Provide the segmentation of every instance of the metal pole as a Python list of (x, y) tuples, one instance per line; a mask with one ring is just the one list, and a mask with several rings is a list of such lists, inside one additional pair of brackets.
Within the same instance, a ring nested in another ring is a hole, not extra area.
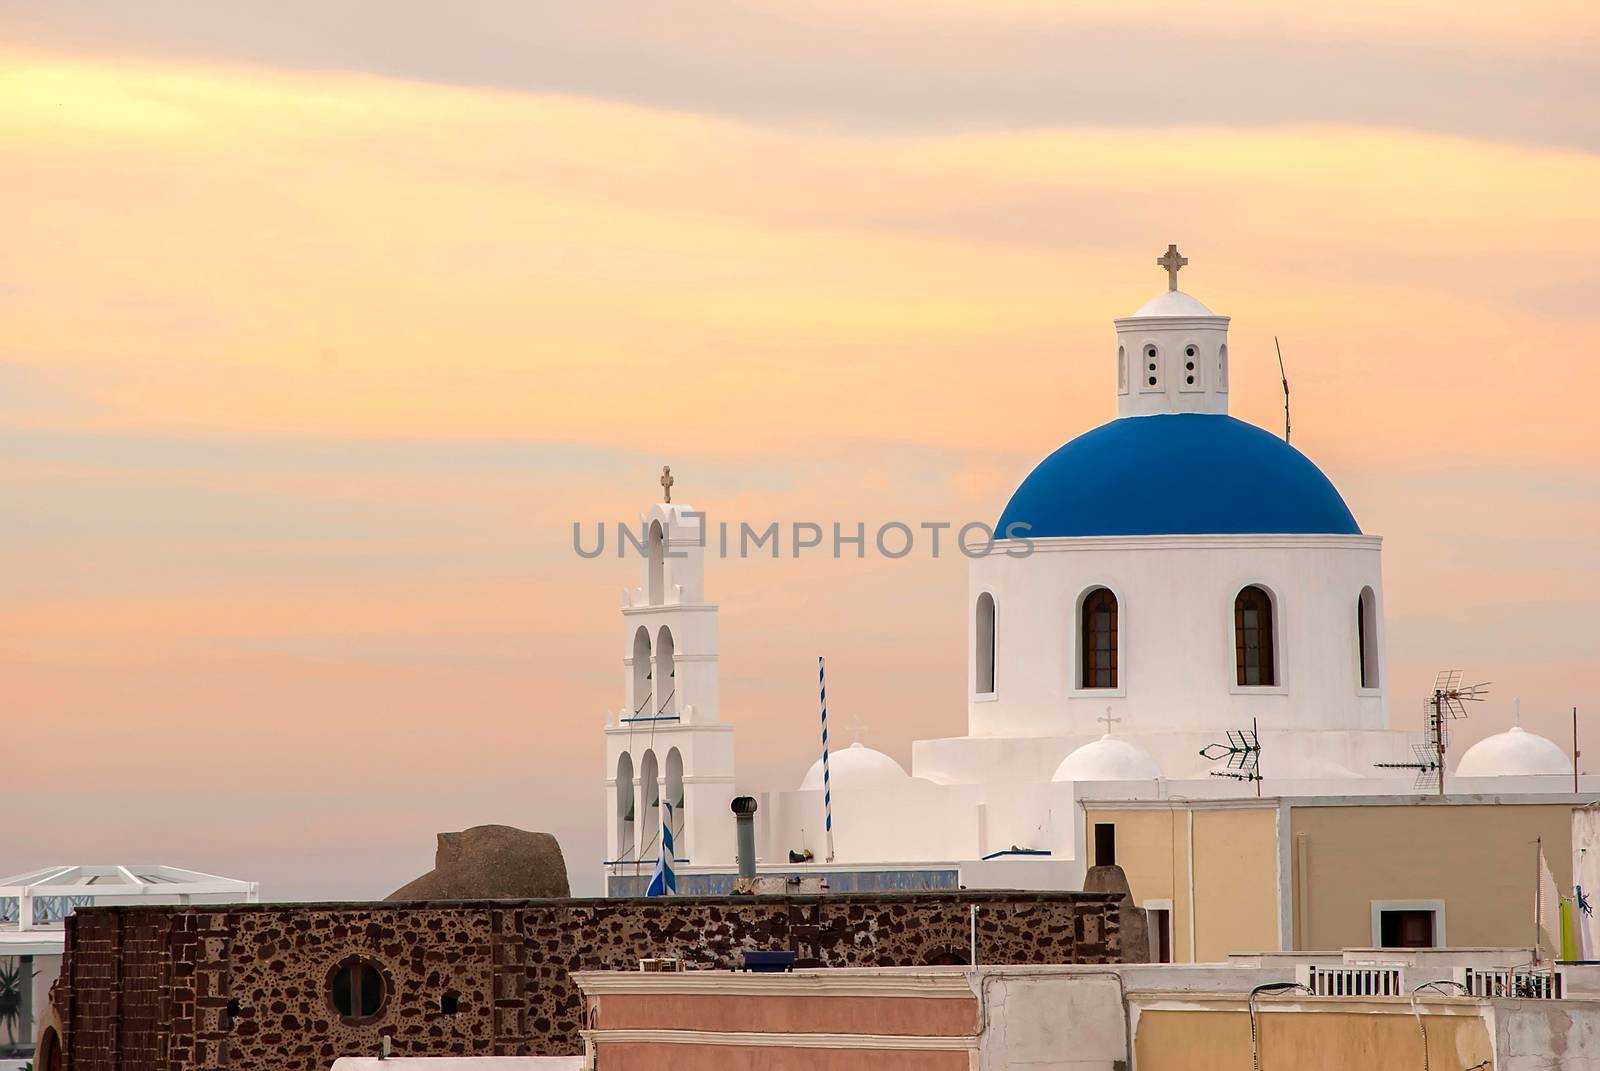
[(1542, 860), (1542, 838), (1536, 838), (1535, 873), (1535, 921), (1533, 963), (1536, 968), (1540, 960), (1542, 929), (1542, 886), (1540, 870), (1540, 864)]
[(1579, 791), (1579, 759), (1581, 752), (1579, 748), (1577, 707), (1575, 705), (1572, 710), (1573, 769), (1573, 787), (1575, 796)]
[(1262, 784), (1263, 776), (1260, 767), (1260, 741), (1257, 718), (1252, 718), (1252, 735), (1257, 749), (1255, 793), (1259, 799), (1262, 795)]
[(1442, 691), (1436, 688), (1434, 695), (1433, 728), (1436, 745), (1436, 757), (1438, 765), (1438, 795), (1442, 798), (1445, 794), (1445, 744), (1442, 717)]

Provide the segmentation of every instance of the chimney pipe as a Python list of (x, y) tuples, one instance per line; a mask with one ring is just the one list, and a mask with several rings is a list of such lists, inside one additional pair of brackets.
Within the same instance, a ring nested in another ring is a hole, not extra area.
[(753, 880), (756, 876), (756, 852), (754, 822), (753, 817), (757, 810), (757, 801), (752, 796), (738, 796), (731, 802), (731, 809), (736, 818), (738, 877), (743, 880)]

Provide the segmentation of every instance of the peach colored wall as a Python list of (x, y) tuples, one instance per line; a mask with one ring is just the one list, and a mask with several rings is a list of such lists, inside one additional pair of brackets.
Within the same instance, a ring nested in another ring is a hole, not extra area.
[(728, 1046), (720, 1045), (639, 1043), (598, 1044), (596, 1065), (606, 1071), (771, 1071), (803, 1068), (807, 1071), (971, 1071), (972, 1054), (964, 1051), (925, 1051)]
[(910, 1035), (951, 1037), (975, 1034), (978, 1026), (976, 999), (908, 997), (779, 996), (745, 996), (710, 994), (612, 994), (592, 998), (598, 1009), (597, 1029), (650, 1029)]
[(1294, 852), (1295, 930), (1298, 948), (1325, 949), (1370, 945), (1372, 900), (1444, 900), (1445, 938), (1453, 946), (1518, 946), (1532, 941), (1536, 838), (1543, 838), (1546, 858), (1558, 888), (1571, 888), (1570, 804), (1449, 806), (1421, 804), (1401, 807), (1293, 807), (1290, 813)]
[[(1466, 1068), (1494, 1056), (1494, 1046), (1484, 1019), (1474, 1016), (1423, 1015), (1428, 1043), (1425, 1063), (1421, 1027), (1407, 1007), (1391, 1012), (1360, 1013), (1267, 1011), (1258, 1014), (1260, 1065), (1264, 1068), (1293, 1068), (1297, 1071), (1411, 1071), (1419, 1067)], [(1140, 1071), (1235, 1071), (1252, 1066), (1249, 1013), (1243, 1006), (1236, 1011), (1194, 1010), (1146, 1011), (1140, 1016), (1135, 1041), (1136, 1061)]]
[(1194, 926), (1195, 959), (1200, 962), (1220, 961), (1233, 951), (1279, 949), (1277, 894), (1277, 808), (1268, 806), (1233, 809), (1197, 808), (1193, 813), (1195, 903), (1189, 897), (1190, 811), (1175, 802), (1171, 809), (1127, 809), (1091, 805), (1085, 809), (1085, 843), (1092, 843), (1093, 824), (1109, 822), (1116, 826), (1116, 855), (1139, 907), (1153, 900), (1172, 900), (1172, 954), (1175, 962), (1190, 962), (1190, 927)]

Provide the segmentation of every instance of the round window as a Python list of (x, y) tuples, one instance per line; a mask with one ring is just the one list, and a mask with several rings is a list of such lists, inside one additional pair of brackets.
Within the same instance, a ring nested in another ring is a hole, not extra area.
[(334, 1008), (346, 1023), (363, 1023), (373, 1021), (381, 1015), (387, 1000), (387, 985), (383, 972), (370, 961), (358, 957), (344, 961), (330, 973), (328, 984), (329, 999)]

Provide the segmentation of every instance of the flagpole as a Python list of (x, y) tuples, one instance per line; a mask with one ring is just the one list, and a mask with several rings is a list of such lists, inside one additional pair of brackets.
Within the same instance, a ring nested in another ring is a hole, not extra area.
[(826, 844), (826, 861), (832, 863), (835, 857), (831, 811), (831, 784), (830, 780), (827, 711), (824, 658), (819, 655), (819, 686), (821, 710), (822, 764), (823, 772)]
[(1537, 837), (1536, 842), (1535, 873), (1535, 925), (1533, 963), (1536, 968), (1540, 961), (1542, 934), (1542, 910), (1543, 888), (1541, 868), (1542, 860), (1542, 837)]

